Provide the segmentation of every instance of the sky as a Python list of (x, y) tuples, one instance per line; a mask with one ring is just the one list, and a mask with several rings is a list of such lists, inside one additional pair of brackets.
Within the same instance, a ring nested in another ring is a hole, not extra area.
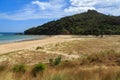
[(59, 18), (75, 14), (85, 12), (90, 9), (91, 10), (97, 10), (97, 11), (102, 13), (111, 15), (120, 16), (120, 0), (0, 0), (0, 32), (22, 32), (27, 29), (33, 27), (40, 25), (41, 25), (50, 21), (59, 19)]

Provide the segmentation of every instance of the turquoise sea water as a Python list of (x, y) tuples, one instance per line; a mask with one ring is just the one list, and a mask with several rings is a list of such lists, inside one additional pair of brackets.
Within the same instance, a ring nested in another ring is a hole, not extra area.
[(8, 43), (21, 41), (28, 40), (37, 39), (41, 39), (45, 38), (45, 36), (41, 36), (31, 35), (17, 35), (14, 33), (0, 33), (0, 44)]

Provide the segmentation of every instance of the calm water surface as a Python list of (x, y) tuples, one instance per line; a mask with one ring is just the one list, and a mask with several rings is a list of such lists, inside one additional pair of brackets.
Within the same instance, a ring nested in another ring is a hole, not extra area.
[(47, 36), (43, 36), (33, 35), (16, 35), (16, 33), (0, 33), (0, 44), (3, 44), (8, 43), (21, 41), (28, 40), (38, 39), (42, 39), (46, 37)]

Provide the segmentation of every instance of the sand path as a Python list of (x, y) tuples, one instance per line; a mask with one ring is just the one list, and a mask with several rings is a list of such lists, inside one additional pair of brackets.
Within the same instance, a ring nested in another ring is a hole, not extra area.
[(64, 56), (68, 59), (70, 60), (71, 59), (76, 59), (80, 58), (80, 55), (78, 55), (70, 54), (70, 55), (66, 53), (57, 52), (44, 50), (39, 50), (42, 51), (48, 54), (57, 54), (63, 56)]

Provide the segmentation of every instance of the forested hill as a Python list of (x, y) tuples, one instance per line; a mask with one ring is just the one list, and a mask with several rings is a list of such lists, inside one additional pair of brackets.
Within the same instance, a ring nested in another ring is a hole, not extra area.
[(94, 35), (105, 34), (109, 35), (114, 34), (120, 34), (120, 15), (119, 17), (117, 16), (105, 15), (94, 10), (87, 10), (89, 11), (79, 14), (78, 14), (71, 16), (65, 17), (58, 20), (49, 22), (39, 26), (35, 27), (29, 29), (24, 32), (26, 34), (33, 34), (48, 35), (54, 35), (65, 34), (80, 35)]

